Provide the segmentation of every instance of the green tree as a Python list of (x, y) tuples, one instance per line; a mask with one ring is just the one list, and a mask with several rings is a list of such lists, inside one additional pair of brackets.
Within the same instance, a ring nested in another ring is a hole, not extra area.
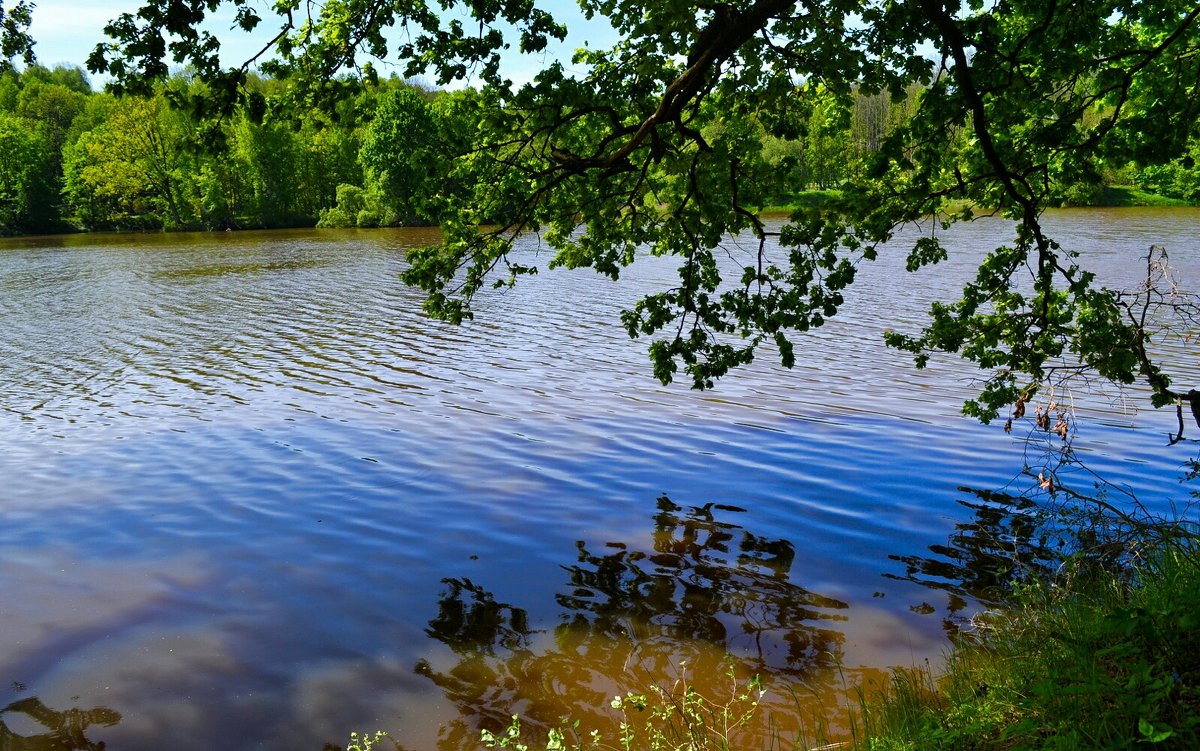
[[(428, 290), (428, 311), (453, 321), (470, 316), (470, 296), (485, 285), (533, 271), (507, 255), (517, 234), (537, 227), (557, 251), (551, 266), (590, 267), (615, 279), (644, 249), (679, 259), (679, 283), (637, 302), (623, 317), (631, 336), (650, 336), (655, 374), (666, 382), (682, 370), (698, 388), (753, 358), (761, 343), (772, 342), (785, 366), (796, 362), (795, 338), (838, 312), (861, 264), (870, 262), (901, 225), (935, 213), (953, 221), (972, 218), (962, 205), (987, 207), (1017, 221), (1013, 238), (988, 256), (959, 299), (938, 303), (924, 331), (892, 333), (888, 343), (911, 352), (920, 366), (935, 352), (955, 353), (987, 370), (987, 382), (966, 410), (988, 420), (1065, 373), (1091, 372), (1115, 381), (1149, 383), (1160, 405), (1185, 398), (1149, 354), (1146, 330), (1128, 298), (1096, 284), (1077, 248), (1062, 248), (1043, 230), (1042, 211), (1063, 201), (1068, 188), (1098, 173), (1102, 161), (1162, 163), (1182, 154), (1200, 111), (1199, 5), (1175, 0), (1090, 0), (1068, 6), (1047, 0), (1004, 2), (742, 0), (684, 5), (653, 0), (581, 1), (586, 16), (606, 20), (621, 38), (612, 49), (580, 49), (570, 66), (552, 61), (529, 83), (515, 86), (503, 77), (499, 54), (510, 43), (529, 54), (566, 32), (535, 0), (463, 0), (441, 3), (328, 0), (318, 17), (305, 19), (301, 3), (285, 1), (275, 6), (284, 22), (271, 71), (288, 74), (311, 101), (340, 96), (349, 84), (333, 75), (370, 57), (392, 53), (408, 63), (408, 74), (432, 73), (441, 83), (474, 75), (484, 104), (472, 149), (463, 155), (477, 181), (471, 195), (454, 196), (445, 207), (443, 245), (414, 253), (405, 279)], [(743, 150), (744, 130), (718, 125), (754, 117), (767, 138), (796, 138), (796, 116), (817, 89), (837, 98), (884, 91), (899, 100), (914, 83), (927, 89), (910, 120), (887, 134), (831, 207), (796, 214), (773, 244), (756, 214), (760, 192), (750, 188), (767, 167), (763, 150)], [(216, 43), (197, 27), (209, 4), (146, 0), (137, 15), (125, 14), (106, 29), (117, 41), (97, 49), (89, 63), (124, 86), (142, 85), (166, 71), (165, 31), (180, 39), (169, 52), (214, 80), (237, 83), (245, 73), (219, 70)], [(751, 233), (762, 239), (754, 256), (729, 273), (718, 250), (730, 233)], [(950, 252), (937, 237), (925, 235), (906, 249), (910, 269), (936, 264)], [(407, 31), (393, 49), (385, 32), (398, 23)], [(472, 21), (443, 20), (442, 6), (458, 9)], [(262, 20), (237, 0), (246, 27)]]
[(368, 186), (379, 198), (379, 202), (390, 215), (380, 218), (384, 224), (427, 223), (428, 218), (423, 204), (435, 187), (442, 156), (439, 144), (441, 135), (431, 107), (418, 93), (407, 87), (384, 94), (364, 135), (359, 157)]
[(168, 111), (161, 99), (128, 98), (118, 100), (103, 124), (83, 134), (64, 155), (64, 195), (81, 223), (88, 227), (182, 227), (186, 224), (181, 201), (183, 125), (179, 113)]
[(317, 113), (305, 119), (299, 133), (300, 140), (304, 147), (299, 176), (304, 215), (311, 218), (318, 216), (320, 211), (334, 203), (338, 184), (362, 182), (362, 170), (358, 160), (361, 137), (359, 129), (339, 123), (330, 123)]
[(20, 76), (23, 85), (28, 85), (36, 83), (59, 86), (80, 94), (92, 94), (92, 88), (85, 72), (77, 66), (65, 65), (57, 65), (52, 69), (36, 63), (26, 65)]
[(24, 0), (20, 0), (10, 8), (0, 4), (0, 70), (11, 70), (13, 58), (20, 56), (27, 66), (35, 63), (32, 38), (28, 33), (28, 28), (32, 20), (33, 3)]
[(36, 223), (39, 230), (45, 231), (63, 228), (61, 192), (63, 185), (63, 170), (62, 159), (64, 148), (71, 138), (75, 121), (84, 110), (91, 93), (79, 69), (58, 67), (51, 71), (34, 65), (22, 74), (22, 87), (17, 98), (16, 113), (30, 122), (45, 141), (43, 149), (45, 160), (42, 164), (44, 191), (38, 200)]
[(77, 93), (88, 95), (93, 93), (92, 87), (85, 71), (77, 66), (68, 66), (58, 65), (50, 72), (49, 83), (61, 86)]
[(295, 135), (286, 124), (275, 122), (257, 124), (242, 117), (232, 126), (231, 155), (240, 165), (248, 188), (244, 208), (245, 213), (254, 218), (254, 223), (272, 227), (290, 225), (302, 217), (297, 204), (297, 178), (300, 148)]
[(1148, 165), (1139, 170), (1135, 178), (1136, 184), (1165, 196), (1182, 199), (1195, 203), (1200, 202), (1200, 138), (1193, 136), (1183, 154), (1164, 164), (1156, 164)]
[(38, 81), (33, 81), (22, 88), (17, 100), (16, 113), (32, 121), (46, 124), (52, 134), (54, 148), (60, 149), (74, 120), (84, 109), (88, 96), (59, 84), (49, 84)]
[[(476, 92), (466, 91), (436, 95), (395, 78), (377, 85), (370, 85), (355, 99), (357, 116), (363, 120), (357, 158), (360, 178), (349, 178), (337, 187), (337, 204), (321, 215), (322, 226), (424, 225), (434, 222), (449, 193), (462, 193), (467, 177), (469, 158), (455, 159), (469, 152), (467, 141), (478, 120), (469, 103)], [(349, 169), (340, 173), (349, 176)]]
[(0, 110), (7, 112), (11, 112), (15, 111), (20, 93), (19, 73), (10, 70), (8, 71), (0, 72)]
[(915, 83), (908, 86), (902, 98), (895, 99), (887, 92), (876, 92), (866, 93), (860, 89), (855, 92), (852, 110), (852, 139), (853, 145), (859, 155), (877, 151), (882, 147), (884, 139), (892, 130), (905, 124), (912, 118), (922, 93), (922, 87)]
[(825, 190), (839, 186), (849, 175), (850, 162), (854, 159), (854, 151), (851, 139), (851, 110), (844, 96), (837, 96), (821, 86), (816, 93), (807, 125), (807, 134), (803, 156), (807, 181), (818, 189)]
[[(159, 105), (157, 130), (167, 148), (160, 151), (158, 162), (170, 162), (171, 186), (180, 217), (187, 226), (224, 229), (240, 227), (273, 227), (313, 225), (322, 211), (334, 203), (337, 184), (349, 180), (362, 181), (357, 162), (359, 128), (355, 117), (340, 118), (293, 101), (287, 109), (280, 102), (292, 100), (288, 81), (250, 76), (240, 104), (225, 114), (200, 111), (196, 120), (185, 117), (188, 105), (207, 102), (212, 87), (188, 71), (168, 78), (154, 99)], [(93, 129), (115, 115), (106, 111), (98, 121), (93, 117), (86, 118)]]
[(43, 229), (46, 223), (45, 206), (50, 189), (50, 160), (44, 130), (21, 118), (0, 112), (0, 232), (12, 233)]

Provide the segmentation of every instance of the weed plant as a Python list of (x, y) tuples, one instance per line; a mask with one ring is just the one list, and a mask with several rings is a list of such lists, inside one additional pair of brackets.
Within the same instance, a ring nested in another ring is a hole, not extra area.
[(1016, 587), (1011, 605), (976, 618), (974, 631), (962, 635), (947, 659), (943, 675), (936, 678), (926, 670), (894, 671), (890, 685), (877, 695), (861, 694), (861, 729), (855, 745), (871, 751), (1018, 750), (1133, 749), (1151, 745), (1163, 750), (1200, 749), (1200, 547), (1194, 539), (1166, 544), (1123, 568), (1104, 567), (1084, 558), (1068, 561), (1054, 578), (1029, 581)]
[[(361, 734), (353, 731), (350, 736), (350, 740), (346, 747), (346, 751), (382, 751), (384, 740), (391, 740), (386, 732), (380, 731), (376, 731), (373, 735), (365, 732)], [(397, 743), (391, 742), (392, 748), (398, 748)]]
[[(758, 711), (764, 691), (757, 676), (739, 683), (731, 670), (728, 674), (735, 687), (732, 696), (724, 701), (704, 696), (682, 676), (670, 686), (651, 685), (647, 693), (630, 693), (613, 698), (610, 706), (622, 716), (617, 738), (606, 738), (597, 731), (581, 733), (578, 722), (565, 720), (560, 728), (550, 730), (544, 746), (545, 751), (701, 751), (734, 751), (741, 732), (746, 729)], [(514, 715), (508, 728), (498, 735), (484, 729), (481, 740), (487, 748), (529, 751), (529, 744), (522, 738), (520, 719)]]

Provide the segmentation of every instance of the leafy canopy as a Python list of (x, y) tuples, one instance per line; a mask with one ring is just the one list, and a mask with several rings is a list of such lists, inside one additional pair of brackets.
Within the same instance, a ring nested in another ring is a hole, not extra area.
[[(88, 64), (131, 91), (164, 74), (172, 57), (215, 83), (207, 105), (231, 105), (251, 63), (295, 81), (294, 95), (311, 102), (341, 95), (351, 70), (370, 79), (372, 58), (389, 58), (445, 84), (471, 75), (480, 86), (477, 130), (456, 163), (474, 186), (439, 202), (445, 243), (414, 253), (404, 279), (427, 290), (429, 313), (455, 322), (469, 317), (474, 292), (534, 271), (508, 256), (519, 233), (538, 229), (557, 251), (550, 266), (588, 267), (615, 279), (643, 252), (679, 258), (678, 283), (640, 301), (622, 317), (631, 336), (648, 336), (655, 374), (666, 382), (682, 371), (696, 387), (706, 387), (771, 341), (785, 366), (796, 363), (795, 337), (836, 314), (856, 274), (904, 224), (936, 214), (946, 223), (970, 219), (976, 206), (1017, 221), (1013, 238), (987, 256), (959, 300), (936, 303), (923, 332), (889, 334), (888, 343), (912, 352), (919, 366), (934, 352), (954, 352), (984, 368), (989, 380), (967, 411), (989, 420), (1010, 402), (1020, 406), (1054, 377), (1086, 370), (1124, 384), (1140, 379), (1151, 386), (1160, 405), (1183, 398), (1148, 353), (1147, 296), (1132, 298), (1098, 287), (1075, 249), (1061, 247), (1041, 228), (1041, 214), (1112, 163), (1166, 163), (1184, 154), (1196, 127), (1200, 73), (1199, 5), (1179, 0), (996, 0), (819, 0), (579, 0), (584, 15), (611, 23), (621, 39), (612, 49), (582, 49), (569, 64), (551, 61), (531, 82), (516, 86), (502, 76), (501, 52), (542, 50), (566, 30), (532, 0), (329, 0), (321, 4), (277, 0), (267, 14), (278, 33), (259, 59), (228, 70), (218, 64), (219, 42), (199, 25), (223, 0), (147, 0), (138, 13), (121, 15), (106, 30), (114, 41), (98, 47)], [(762, 144), (797, 137), (807, 124), (838, 117), (828, 98), (883, 91), (900, 99), (916, 83), (925, 91), (911, 117), (885, 134), (830, 206), (799, 212), (772, 238), (757, 215), (778, 179)], [(757, 254), (733, 269), (719, 250), (725, 238), (740, 233), (759, 237)], [(910, 270), (937, 263), (950, 251), (928, 234), (907, 249)], [(250, 0), (229, 0), (244, 30), (266, 23)]]

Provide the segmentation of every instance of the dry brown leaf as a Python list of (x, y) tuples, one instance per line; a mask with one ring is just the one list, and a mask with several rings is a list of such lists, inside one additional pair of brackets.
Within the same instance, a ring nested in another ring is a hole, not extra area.
[(1054, 493), (1055, 487), (1053, 476), (1048, 476), (1041, 472), (1039, 472), (1038, 479), (1040, 488), (1046, 490), (1051, 493)]

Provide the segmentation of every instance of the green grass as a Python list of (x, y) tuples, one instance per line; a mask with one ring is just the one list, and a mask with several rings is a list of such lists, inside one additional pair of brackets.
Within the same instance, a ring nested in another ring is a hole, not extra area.
[(858, 748), (879, 751), (1130, 749), (1151, 745), (1164, 751), (1200, 748), (1200, 554), (1194, 541), (1163, 547), (1126, 570), (1107, 570), (1085, 562), (1069, 562), (1053, 579), (1025, 585), (1015, 593), (1012, 606), (977, 619), (976, 630), (953, 647), (942, 674), (936, 677), (925, 671), (897, 671), (884, 691), (862, 695)]
[(799, 208), (817, 208), (840, 196), (840, 191), (834, 190), (812, 190), (798, 193), (792, 196), (788, 202), (768, 206), (762, 209), (759, 213), (764, 216), (788, 216)]
[[(1092, 192), (1087, 190), (1066, 203), (1071, 206), (1097, 208), (1122, 207), (1176, 207), (1193, 205), (1184, 200), (1166, 197), (1131, 186), (1119, 185), (1109, 185)], [(763, 216), (784, 216), (789, 215), (799, 208), (817, 208), (840, 196), (840, 190), (813, 190), (799, 193), (786, 202), (767, 206), (759, 212)], [(945, 210), (953, 212), (960, 210), (967, 205), (960, 202), (949, 205)]]
[(1091, 207), (1165, 207), (1186, 206), (1191, 205), (1184, 200), (1166, 197), (1130, 186), (1123, 186), (1114, 185), (1103, 187), (1098, 194), (1087, 201), (1085, 205)]

